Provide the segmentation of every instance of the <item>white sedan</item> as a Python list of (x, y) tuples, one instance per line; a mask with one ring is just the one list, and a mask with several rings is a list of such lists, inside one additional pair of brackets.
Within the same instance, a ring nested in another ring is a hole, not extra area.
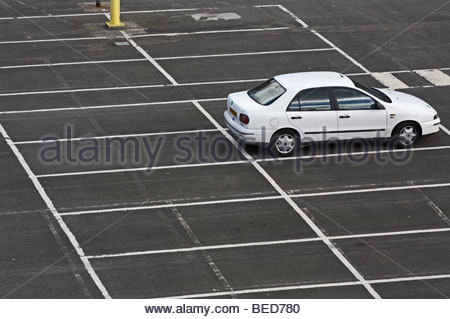
[(233, 93), (228, 96), (227, 109), (224, 114), (226, 125), (232, 134), (251, 143), (272, 144), (278, 154), (284, 156), (291, 155), (300, 141), (322, 141), (337, 138), (343, 140), (358, 138), (390, 138), (397, 137), (403, 145), (412, 145), (422, 136), (438, 132), (440, 121), (436, 111), (424, 101), (411, 95), (387, 89), (368, 88), (352, 80), (346, 76), (335, 72), (303, 72), (277, 76), (248, 91)]

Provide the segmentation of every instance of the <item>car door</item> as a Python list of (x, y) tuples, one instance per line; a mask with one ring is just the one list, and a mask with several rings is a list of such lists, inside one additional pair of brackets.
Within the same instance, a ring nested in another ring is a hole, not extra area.
[(329, 88), (313, 88), (300, 91), (292, 101), (287, 109), (287, 115), (291, 124), (298, 128), (302, 132), (304, 137), (317, 141), (322, 141), (326, 139), (337, 137), (337, 118), (336, 111), (333, 106), (331, 92)]
[(386, 133), (387, 115), (385, 108), (371, 97), (356, 89), (344, 87), (335, 87), (333, 90), (335, 101), (337, 105), (338, 135), (339, 139), (368, 138), (385, 137)]

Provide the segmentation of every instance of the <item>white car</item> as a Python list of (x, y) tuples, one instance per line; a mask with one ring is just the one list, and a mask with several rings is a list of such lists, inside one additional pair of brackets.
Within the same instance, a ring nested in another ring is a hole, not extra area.
[(303, 72), (277, 76), (248, 91), (233, 93), (228, 96), (227, 109), (224, 114), (226, 125), (233, 135), (250, 143), (271, 143), (278, 154), (285, 156), (291, 155), (299, 142), (305, 140), (318, 142), (337, 138), (343, 140), (358, 138), (388, 138), (397, 137), (403, 145), (412, 145), (422, 136), (438, 132), (440, 121), (436, 111), (424, 101), (411, 95), (387, 89), (368, 88), (352, 80), (346, 76), (335, 72)]

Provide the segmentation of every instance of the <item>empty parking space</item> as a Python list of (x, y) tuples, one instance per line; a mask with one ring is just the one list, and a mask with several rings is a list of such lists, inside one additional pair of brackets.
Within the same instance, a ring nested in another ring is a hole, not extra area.
[(135, 206), (144, 206), (150, 204), (165, 204), (169, 202), (187, 202), (218, 199), (239, 198), (258, 195), (273, 195), (274, 191), (266, 181), (255, 171), (249, 169), (250, 164), (242, 164), (238, 165), (226, 165), (211, 167), (200, 167), (182, 168), (168, 171), (164, 170), (156, 170), (150, 173), (146, 172), (107, 174), (100, 178), (94, 175), (47, 178), (41, 181), (61, 212), (70, 211), (101, 210), (107, 208), (117, 208)]
[[(14, 92), (14, 88), (21, 86), (23, 91), (40, 91), (64, 89), (77, 88), (88, 88), (122, 86), (146, 84), (165, 84), (169, 82), (149, 63), (143, 61), (129, 64), (122, 63), (93, 65), (82, 65), (60, 66), (49, 68), (35, 68), (13, 69), (2, 70), (0, 78), (2, 79), (1, 91), (4, 93), (9, 92)], [(36, 78), (41, 79), (36, 84)]]
[(210, 55), (237, 54), (280, 51), (325, 49), (323, 48), (330, 48), (307, 30), (287, 29), (283, 29), (277, 30), (258, 30), (243, 32), (232, 32), (213, 34), (200, 34), (185, 36), (177, 36), (175, 42), (173, 37), (146, 37), (136, 39), (142, 47), (152, 54), (156, 58), (164, 58), (169, 52), (171, 57)]
[(450, 279), (431, 279), (433, 280), (416, 281), (398, 282), (378, 284), (374, 285), (383, 297), (384, 298), (389, 298), (393, 299), (404, 298), (436, 299), (445, 298), (448, 296), (450, 288)]
[[(178, 211), (196, 235), (202, 245), (214, 249), (219, 248), (213, 246), (228, 245), (237, 247), (241, 244), (254, 244), (272, 241), (285, 241), (303, 238), (311, 238), (315, 235), (299, 216), (282, 200), (268, 200), (260, 202), (244, 202), (178, 207)], [(88, 255), (97, 255), (139, 252), (177, 249), (194, 247), (191, 241), (170, 208), (164, 209), (151, 209), (136, 211), (123, 218), (129, 212), (116, 212), (105, 214), (69, 215), (65, 219), (78, 237), (83, 242), (87, 241), (101, 231), (107, 228), (102, 234), (86, 244), (85, 248)], [(128, 232), (127, 236), (121, 235)]]
[(224, 165), (243, 162), (246, 158), (217, 130), (195, 131), (190, 131), (174, 134), (169, 134), (115, 137), (110, 137), (98, 139), (90, 138), (75, 141), (53, 142), (36, 144), (18, 145), (25, 158), (30, 161), (33, 171), (40, 177), (57, 175), (68, 176), (73, 174), (78, 175), (122, 172), (126, 170), (136, 170), (143, 171), (161, 169), (171, 170), (186, 166), (216, 165)]
[[(234, 250), (227, 249), (207, 252), (233, 288), (237, 289), (248, 288), (259, 288), (297, 283), (307, 283), (321, 281), (340, 281), (351, 280), (352, 276), (346, 269), (322, 243), (304, 243), (282, 246), (241, 248)], [(103, 279), (108, 282), (114, 297), (133, 297), (136, 293), (147, 297), (187, 295), (226, 290), (205, 262), (202, 262), (203, 257), (200, 252), (189, 253), (135, 256), (110, 259), (92, 259), (93, 265)], [(124, 289), (113, 280), (125, 275), (129, 280), (129, 285)], [(148, 270), (157, 266), (161, 271), (158, 276)], [(193, 283), (194, 278), (202, 278), (198, 285)], [(127, 265), (134, 264), (135, 271), (131, 271)], [(297, 267), (290, 267), (293, 263)]]
[[(252, 56), (224, 57), (220, 59), (212, 58), (197, 59), (189, 61), (189, 63), (183, 60), (160, 61), (160, 64), (177, 79), (181, 82), (216, 81), (223, 80), (233, 80), (249, 78), (252, 79), (263, 79), (273, 77), (274, 75), (281, 74), (294, 70), (295, 72), (306, 71), (313, 69), (318, 70), (331, 70), (338, 71), (345, 68), (348, 64), (347, 60), (335, 51), (320, 51), (316, 52), (286, 53), (277, 55), (275, 64), (273, 55), (261, 55), (257, 60)], [(295, 61), (294, 67), (292, 62)], [(240, 66), (237, 69), (236, 65)]]
[[(427, 152), (411, 152), (411, 157), (407, 163), (393, 163), (389, 158), (381, 158), (385, 163), (376, 162), (376, 157), (382, 155), (367, 155), (367, 160), (364, 164), (352, 162), (347, 159), (342, 159), (342, 163), (335, 166), (336, 158), (317, 159), (312, 163), (305, 163), (298, 161), (302, 173), (293, 173), (297, 166), (296, 160), (289, 160), (278, 163), (266, 163), (262, 164), (271, 175), (286, 191), (293, 193), (346, 190), (351, 189), (407, 185), (411, 182), (422, 184), (444, 183), (449, 181), (447, 163), (449, 154), (448, 150), (434, 150)], [(394, 153), (393, 157), (405, 158), (406, 152), (402, 156)]]
[(158, 104), (142, 105), (126, 107), (64, 111), (65, 112), (40, 112), (8, 115), (4, 117), (3, 124), (15, 142), (26, 141), (38, 141), (46, 137), (55, 137), (61, 139), (69, 139), (68, 132), (69, 125), (71, 138), (131, 135), (208, 129), (214, 128), (210, 122), (198, 111), (192, 103), (186, 103)]
[(339, 246), (348, 257), (365, 276), (368, 279), (412, 276), (448, 274), (449, 270), (448, 263), (448, 245), (449, 233), (437, 233), (432, 235), (424, 234), (380, 238), (346, 240), (339, 241)]
[(0, 53), (1, 60), (0, 69), (13, 68), (23, 68), (27, 66), (59, 63), (63, 63), (67, 64), (81, 62), (101, 61), (131, 59), (142, 58), (136, 50), (129, 45), (124, 45), (124, 39), (106, 39), (102, 40), (87, 40), (73, 41), (69, 43), (65, 42), (54, 42), (42, 43), (38, 42), (29, 44), (14, 44), (4, 45)]
[[(362, 234), (372, 232), (378, 233), (400, 231), (445, 228), (450, 227), (440, 214), (436, 212), (435, 208), (419, 190), (390, 191), (355, 194), (345, 194), (323, 197), (298, 198), (294, 199), (304, 211), (308, 213), (321, 227), (329, 235)], [(426, 193), (433, 194), (438, 198), (442, 198), (442, 193), (448, 192), (448, 188), (443, 189), (427, 189)]]
[[(348, 26), (328, 28), (318, 28), (321, 33), (339, 46), (345, 43), (347, 53), (358, 59), (364, 58), (363, 63), (369, 70), (374, 71), (423, 69), (432, 68), (448, 67), (448, 54), (449, 46), (445, 37), (445, 31), (449, 26), (449, 22), (444, 19), (438, 21), (426, 21), (413, 26), (413, 22), (389, 24), (385, 24), (383, 29), (376, 28), (375, 25), (359, 26)], [(389, 41), (402, 31), (409, 27), (413, 28), (394, 41)], [(378, 50), (375, 49), (380, 46), (383, 47)]]

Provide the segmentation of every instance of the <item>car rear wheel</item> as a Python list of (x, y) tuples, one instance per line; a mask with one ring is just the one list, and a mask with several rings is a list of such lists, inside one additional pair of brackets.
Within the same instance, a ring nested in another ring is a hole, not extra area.
[(392, 136), (395, 139), (403, 146), (411, 146), (415, 143), (420, 139), (420, 130), (417, 124), (412, 122), (406, 122), (401, 124), (396, 127)]
[(272, 138), (271, 143), (273, 150), (280, 156), (291, 156), (294, 152), (297, 147), (297, 143), (299, 143), (299, 135), (295, 132), (291, 130), (281, 130), (275, 134)]

